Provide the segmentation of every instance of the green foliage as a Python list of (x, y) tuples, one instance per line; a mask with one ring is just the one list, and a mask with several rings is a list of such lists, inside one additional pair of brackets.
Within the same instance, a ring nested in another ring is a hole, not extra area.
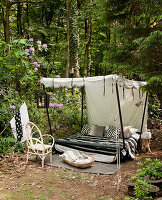
[[(141, 0), (137, 1), (125, 0), (97, 0), (91, 3), (87, 1), (79, 1), (75, 5), (73, 0), (69, 0), (72, 5), (72, 11), (74, 14), (70, 19), (72, 23), (69, 25), (74, 29), (70, 29), (73, 40), (71, 44), (74, 58), (77, 58), (77, 39), (72, 36), (78, 34), (79, 40), (79, 58), (80, 74), (82, 77), (85, 62), (86, 34), (86, 27), (88, 35), (89, 27), (89, 18), (92, 13), (92, 39), (89, 50), (90, 52), (89, 60), (90, 76), (110, 74), (114, 73), (128, 77), (130, 79), (147, 81), (148, 83), (146, 90), (150, 93), (149, 104), (149, 122), (152, 121), (156, 124), (148, 124), (154, 127), (158, 127), (161, 119), (161, 110), (160, 105), (162, 101), (161, 68), (160, 64), (162, 63), (161, 54), (162, 33), (160, 29), (160, 25), (161, 13), (160, 14), (161, 3), (159, 0), (151, 1)], [(35, 98), (41, 87), (38, 81), (42, 76), (47, 77), (54, 77), (58, 74), (65, 78), (65, 71), (67, 59), (67, 18), (66, 1), (62, 0), (56, 1), (47, 0), (41, 4), (33, 3), (23, 4), (21, 13), (14, 9), (18, 5), (14, 1), (10, 11), (10, 38), (12, 42), (7, 45), (4, 41), (0, 41), (0, 130), (3, 130), (5, 125), (20, 106), (25, 101), (27, 104), (31, 120), (40, 125), (42, 131), (48, 131), (48, 122), (45, 110), (36, 108)], [(67, 98), (68, 100), (64, 101), (64, 94), (57, 91), (57, 100), (53, 103), (64, 104), (61, 111), (58, 107), (50, 108), (50, 113), (53, 129), (58, 135), (63, 136), (65, 132), (69, 132), (74, 133), (80, 131), (80, 117), (81, 110), (80, 99), (75, 100), (77, 95), (73, 94), (74, 102), (70, 94)], [(4, 29), (5, 3), (0, 6), (0, 19), (1, 25), (0, 36), (4, 39)], [(17, 15), (21, 14), (22, 29), (23, 33), (20, 37)], [(36, 44), (36, 40), (41, 40), (43, 45), (48, 43), (48, 51), (41, 45)], [(38, 71), (34, 70), (34, 62), (39, 63)], [(34, 42), (21, 38), (23, 37), (30, 38), (34, 38)], [(36, 50), (33, 52), (24, 50), (32, 47)], [(7, 47), (10, 47), (10, 54), (6, 54)], [(15, 110), (10, 108), (10, 104), (16, 106)], [(28, 57), (33, 55), (33, 60)], [(60, 125), (60, 130), (55, 128)], [(76, 101), (75, 110), (73, 105)], [(18, 90), (18, 95), (14, 93)]]
[(136, 198), (140, 199), (138, 200), (153, 199), (150, 195), (149, 192), (152, 186), (147, 182), (145, 180), (137, 179), (136, 185), (134, 189), (134, 193)]
[(162, 110), (160, 106), (160, 102), (157, 97), (158, 96), (154, 94), (150, 95), (152, 94), (149, 95), (148, 108), (148, 112), (149, 116), (148, 117), (148, 129), (156, 128), (159, 129), (162, 127), (161, 120), (160, 120), (162, 116)]
[[(29, 44), (28, 40), (22, 39), (19, 40), (15, 40), (10, 44), (9, 44), (11, 51), (10, 49), (10, 54), (5, 54), (5, 53), (1, 55), (0, 62), (1, 67), (0, 71), (2, 74), (0, 81), (5, 87), (7, 87), (11, 85), (14, 86), (15, 90), (19, 91), (19, 92), (23, 89), (27, 89), (23, 86), (27, 86), (27, 84), (34, 84), (36, 80), (38, 77), (34, 70), (32, 62), (30, 62), (29, 57), (28, 59), (29, 53), (24, 50), (28, 47), (30, 48), (30, 44)], [(8, 80), (7, 83), (6, 85), (6, 80)]]
[[(12, 89), (3, 88), (2, 90), (1, 88), (0, 100), (1, 98), (0, 107), (0, 118), (1, 124), (0, 126), (3, 127), (11, 118), (15, 112), (15, 109), (10, 108), (10, 106), (12, 106), (16, 105), (18, 107), (20, 106), (20, 102), (21, 103), (19, 94), (14, 93), (17, 92), (12, 90)], [(17, 109), (16, 106), (15, 108)], [(0, 129), (1, 131), (1, 127)]]
[[(136, 44), (137, 51), (134, 54), (135, 58), (144, 66), (147, 71), (147, 73), (151, 73), (151, 77), (154, 74), (159, 75), (158, 73), (160, 69), (161, 58), (159, 57), (161, 53), (161, 49), (162, 41), (162, 32), (158, 30), (159, 31), (154, 31), (152, 32), (146, 37), (139, 38), (134, 40), (133, 43)], [(155, 80), (151, 80), (154, 81), (156, 81)], [(155, 79), (155, 77), (153, 78)]]
[(144, 162), (138, 162), (137, 165), (142, 168), (138, 169), (137, 168), (136, 175), (129, 178), (131, 179), (127, 180), (131, 182), (133, 181), (135, 183), (134, 192), (135, 197), (130, 199), (135, 200), (136, 198), (140, 200), (147, 199), (153, 199), (150, 193), (150, 189), (151, 190), (153, 186), (145, 180), (145, 177), (150, 176), (152, 180), (158, 180), (162, 178), (162, 161), (158, 160), (160, 159), (155, 159), (153, 160), (149, 158), (146, 158)]
[[(54, 135), (58, 138), (63, 137), (80, 132), (81, 128), (81, 94), (79, 90), (79, 89), (74, 88), (73, 91), (66, 89), (55, 89), (55, 91), (54, 92), (50, 92), (50, 103), (51, 107), (49, 109), (50, 117), (53, 129)], [(87, 118), (85, 108), (84, 110), (84, 117), (83, 119), (85, 124), (87, 122)], [(54, 101), (53, 99), (54, 96)]]
[(11, 143), (13, 145), (15, 141), (14, 140), (13, 138), (4, 138), (0, 137), (0, 155), (4, 155), (9, 152), (10, 152)]
[(17, 143), (16, 141), (13, 147), (13, 151), (19, 154), (24, 152), (25, 146), (25, 144), (17, 141)]
[[(162, 97), (162, 77), (160, 77), (160, 72), (158, 76), (153, 76), (148, 79), (148, 84), (147, 89), (150, 93), (151, 94), (155, 95), (155, 96), (157, 95), (156, 99), (158, 99), (158, 97), (160, 102), (158, 103), (161, 103)], [(162, 116), (162, 113), (161, 114)]]
[(141, 177), (145, 177), (146, 175), (150, 175), (152, 180), (157, 180), (162, 179), (162, 161), (158, 160), (160, 159), (155, 159), (153, 160), (149, 158), (147, 158), (143, 163), (141, 162), (138, 163), (138, 167), (139, 166), (143, 168), (137, 170), (138, 175)]
[(162, 89), (161, 84), (162, 80), (161, 73), (161, 55), (162, 33), (159, 28), (160, 22), (160, 14), (159, 10), (160, 6), (160, 1), (155, 1), (154, 7), (151, 1), (129, 1), (110, 0), (106, 1), (98, 1), (101, 7), (105, 12), (102, 13), (102, 18), (104, 15), (105, 21), (109, 21), (109, 27), (110, 37), (108, 45), (107, 43), (107, 48), (103, 55), (103, 60), (100, 65), (105, 69), (107, 73), (117, 73), (126, 76), (131, 79), (142, 80), (149, 82), (146, 89), (152, 94), (156, 94), (161, 104), (162, 102)]
[(9, 137), (5, 138), (6, 137), (0, 137), (0, 155), (4, 155), (10, 152), (15, 152), (19, 153), (23, 152), (24, 148), (24, 145), (22, 143), (18, 142), (15, 142), (17, 141), (13, 138)]
[(32, 105), (34, 110), (35, 105), (32, 104), (35, 103), (36, 94), (38, 93), (40, 85), (39, 80), (43, 70), (48, 64), (43, 57), (43, 55), (47, 50), (47, 48), (40, 44), (36, 44), (35, 42), (31, 42), (25, 39), (19, 39), (13, 41), (10, 45), (9, 43), (10, 49), (10, 54), (6, 54), (7, 45), (4, 42), (0, 42), (0, 53), (1, 51), (0, 59), (0, 100), (0, 119), (1, 123), (0, 126), (0, 130), (3, 130), (4, 127), (8, 122), (11, 118), (15, 112), (15, 111), (19, 109), (21, 104), (28, 101), (28, 106)]
[(130, 200), (130, 197), (125, 197), (125, 200)]

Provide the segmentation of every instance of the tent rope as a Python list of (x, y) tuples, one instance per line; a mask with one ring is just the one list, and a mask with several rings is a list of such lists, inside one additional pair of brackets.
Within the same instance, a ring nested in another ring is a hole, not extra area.
[(119, 139), (119, 135), (120, 133), (118, 128), (117, 130), (117, 114), (115, 118), (116, 124), (116, 142), (117, 156), (117, 191), (118, 193), (121, 181), (121, 169), (120, 160), (121, 162), (120, 153), (120, 148)]

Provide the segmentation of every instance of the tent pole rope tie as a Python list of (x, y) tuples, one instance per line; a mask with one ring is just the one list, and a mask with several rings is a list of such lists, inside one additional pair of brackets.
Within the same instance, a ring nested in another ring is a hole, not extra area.
[(132, 91), (133, 99), (134, 101), (134, 91), (132, 86)]
[(141, 93), (139, 89), (139, 97), (141, 100)]
[(54, 77), (52, 80), (53, 90), (54, 88)]
[(105, 96), (105, 75), (104, 78), (104, 91), (103, 95)]
[(85, 87), (85, 79), (84, 78), (86, 77), (83, 77), (83, 87)]
[(113, 93), (113, 77), (112, 79), (112, 95)]

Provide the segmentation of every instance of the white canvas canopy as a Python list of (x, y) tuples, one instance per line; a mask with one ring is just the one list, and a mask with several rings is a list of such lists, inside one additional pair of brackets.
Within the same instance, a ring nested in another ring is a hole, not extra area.
[[(118, 108), (118, 104), (116, 90), (116, 82), (119, 87), (118, 87), (120, 103), (123, 126), (132, 126), (140, 131), (141, 127), (144, 108), (146, 96), (146, 93), (139, 90), (139, 88), (148, 84), (145, 82), (128, 80), (117, 75), (108, 75), (106, 76), (89, 77), (79, 78), (43, 78), (39, 81), (47, 87), (55, 88), (64, 87), (70, 88), (77, 87), (85, 87), (88, 118), (89, 124), (97, 125), (101, 125), (105, 126), (112, 125), (120, 127), (119, 119), (117, 124), (114, 120), (119, 111)], [(146, 109), (144, 121), (143, 126), (144, 130), (147, 123), (147, 107)]]
[(46, 88), (47, 87), (51, 87), (55, 88), (64, 87), (71, 88), (73, 87), (94, 86), (99, 83), (104, 83), (104, 80), (110, 80), (110, 79), (117, 82), (119, 86), (122, 86), (128, 89), (134, 88), (136, 89), (140, 89), (138, 88), (144, 86), (147, 84), (146, 82), (129, 80), (124, 78), (117, 75), (108, 75), (104, 76), (89, 77), (79, 78), (45, 78), (41, 78), (40, 82), (44, 84)]

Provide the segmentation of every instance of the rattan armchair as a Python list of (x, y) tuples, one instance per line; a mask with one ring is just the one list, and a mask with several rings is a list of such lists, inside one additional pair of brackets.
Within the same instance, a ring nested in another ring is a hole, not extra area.
[(47, 134), (43, 135), (42, 136), (41, 132), (37, 126), (32, 122), (27, 122), (24, 127), (24, 131), (26, 135), (27, 141), (27, 164), (30, 155), (35, 155), (39, 157), (42, 161), (42, 167), (44, 167), (44, 161), (46, 156), (49, 155), (50, 157), (50, 162), (52, 162), (52, 148), (54, 144), (54, 138), (50, 135)]

